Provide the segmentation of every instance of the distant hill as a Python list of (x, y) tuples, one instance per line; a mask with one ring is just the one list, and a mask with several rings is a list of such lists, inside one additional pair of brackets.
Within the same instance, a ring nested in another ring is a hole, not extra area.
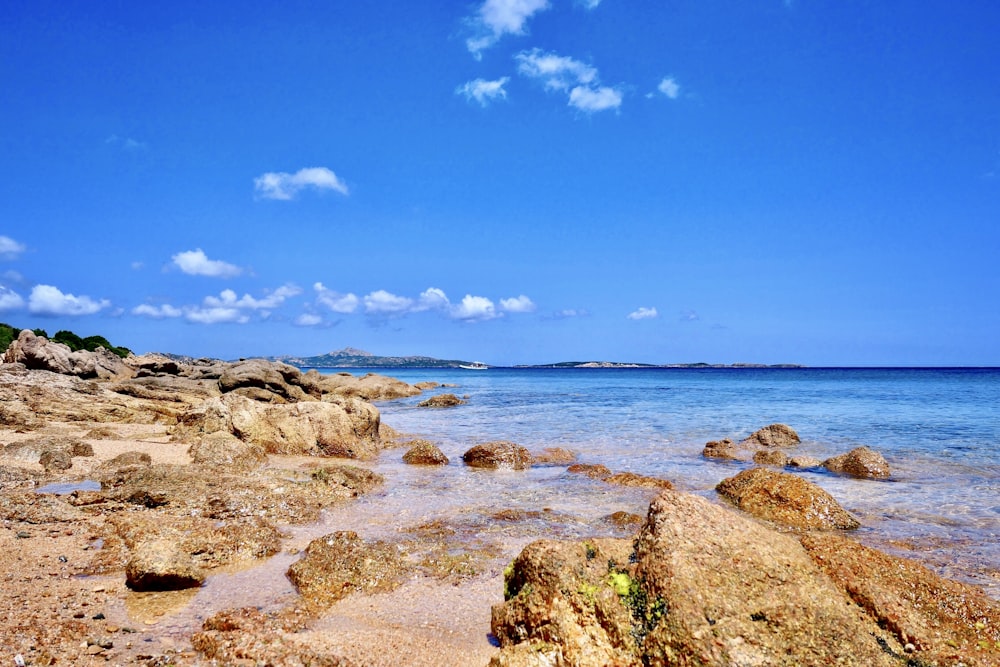
[(467, 365), (471, 362), (460, 360), (445, 360), (422, 356), (408, 356), (402, 357), (378, 356), (364, 350), (349, 347), (321, 355), (305, 357), (287, 356), (269, 357), (269, 359), (300, 367), (317, 368), (456, 368), (460, 365)]

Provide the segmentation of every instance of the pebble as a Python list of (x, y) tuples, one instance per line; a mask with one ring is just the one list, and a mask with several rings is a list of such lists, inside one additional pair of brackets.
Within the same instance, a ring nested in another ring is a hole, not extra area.
[(85, 652), (89, 655), (97, 655), (103, 653), (104, 649), (97, 645), (89, 645)]
[(913, 653), (916, 649), (915, 645), (911, 643), (907, 643), (904, 647), (904, 651), (907, 653)]
[(27, 539), (31, 537), (31, 533), (30, 533), (26, 531), (18, 531), (16, 534), (16, 538), (21, 539)]

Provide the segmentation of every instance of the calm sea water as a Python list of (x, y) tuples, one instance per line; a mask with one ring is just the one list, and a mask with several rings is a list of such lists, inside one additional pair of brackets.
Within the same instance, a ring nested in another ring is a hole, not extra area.
[[(475, 443), (501, 439), (514, 441), (536, 452), (550, 446), (576, 451), (579, 461), (670, 479), (679, 488), (714, 498), (714, 485), (748, 465), (702, 458), (704, 443), (722, 438), (742, 439), (761, 426), (776, 422), (790, 424), (804, 440), (795, 452), (823, 459), (865, 444), (883, 453), (893, 469), (891, 481), (856, 480), (814, 470), (800, 473), (827, 490), (864, 523), (857, 538), (896, 553), (915, 557), (944, 574), (983, 585), (996, 598), (1000, 592), (1000, 369), (492, 369), (488, 371), (396, 370), (387, 373), (408, 382), (430, 380), (458, 385), (413, 398), (380, 403), (383, 421), (401, 431), (436, 442), (453, 462), (442, 471), (402, 465), (399, 450), (386, 452), (376, 467), (391, 480), (385, 492), (366, 501), (372, 511), (351, 528), (372, 535), (400, 530), (401, 525), (501, 508), (550, 509), (563, 519), (552, 533), (572, 537), (600, 532), (600, 518), (617, 509), (644, 514), (651, 492), (611, 486), (565, 472), (565, 466), (537, 467), (525, 473), (485, 473), (462, 467), (460, 455)], [(447, 391), (468, 396), (468, 404), (452, 409), (424, 409), (415, 405), (432, 393)]]

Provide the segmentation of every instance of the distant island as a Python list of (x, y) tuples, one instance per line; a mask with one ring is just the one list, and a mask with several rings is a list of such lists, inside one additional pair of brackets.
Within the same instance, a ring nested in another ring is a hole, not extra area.
[[(274, 356), (265, 358), (272, 361), (278, 361), (302, 368), (456, 368), (469, 365), (474, 362), (462, 360), (446, 360), (423, 356), (379, 356), (363, 350), (351, 347), (319, 355), (306, 357), (292, 356)], [(658, 368), (697, 369), (726, 368), (802, 368), (803, 366), (792, 364), (776, 364), (770, 365), (746, 363), (722, 364), (696, 363), (672, 364), (650, 364), (626, 362), (592, 361), (568, 361), (548, 364), (512, 366), (516, 368), (525, 369)]]

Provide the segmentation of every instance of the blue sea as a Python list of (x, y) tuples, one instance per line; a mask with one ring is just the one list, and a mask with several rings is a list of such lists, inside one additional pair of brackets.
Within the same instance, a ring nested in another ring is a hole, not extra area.
[[(742, 439), (760, 427), (777, 422), (793, 426), (804, 441), (793, 453), (825, 459), (864, 444), (884, 454), (893, 471), (890, 481), (857, 480), (814, 469), (797, 473), (822, 486), (863, 523), (855, 534), (862, 542), (919, 560), (940, 573), (983, 586), (996, 598), (1000, 591), (1000, 369), (493, 369), (486, 371), (435, 369), (377, 371), (412, 383), (429, 380), (456, 386), (431, 390), (418, 397), (379, 403), (383, 422), (407, 434), (436, 442), (452, 461), (444, 470), (402, 465), (400, 450), (387, 450), (374, 467), (389, 479), (384, 492), (358, 501), (369, 506), (349, 528), (378, 537), (421, 522), (504, 509), (548, 510), (552, 536), (572, 538), (602, 532), (602, 517), (618, 509), (644, 515), (651, 491), (617, 487), (566, 472), (566, 466), (542, 466), (526, 472), (484, 472), (463, 467), (460, 455), (474, 444), (495, 440), (513, 440), (535, 453), (554, 446), (574, 451), (579, 462), (604, 464), (613, 471), (628, 471), (670, 479), (678, 488), (716, 499), (714, 485), (751, 464), (704, 459), (700, 454), (707, 440)], [(440, 391), (468, 397), (465, 405), (447, 409), (418, 408), (416, 403)]]

